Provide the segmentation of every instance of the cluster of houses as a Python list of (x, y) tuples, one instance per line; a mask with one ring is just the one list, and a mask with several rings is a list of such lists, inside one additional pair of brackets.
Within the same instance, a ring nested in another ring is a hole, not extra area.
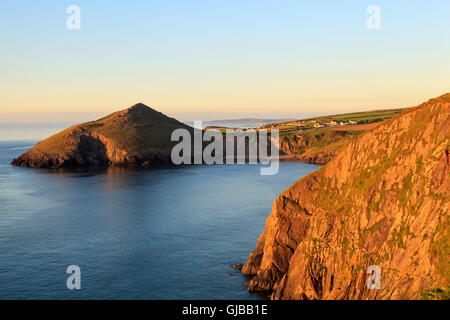
[[(346, 122), (340, 121), (339, 122), (332, 120), (330, 122), (324, 123), (320, 123), (315, 120), (310, 120), (312, 121), (294, 121), (286, 123), (283, 123), (284, 126), (296, 126), (297, 129), (304, 128), (311, 128), (334, 127), (343, 126), (356, 125), (357, 123), (356, 121), (350, 120)], [(263, 126), (263, 128), (273, 128), (278, 127), (281, 125), (277, 123), (275, 123), (275, 124)], [(289, 131), (293, 130), (291, 129), (292, 130), (287, 130)]]
[(357, 123), (356, 121), (350, 120), (348, 122), (344, 122), (340, 121), (339, 123), (333, 120), (329, 121), (331, 122), (320, 124), (322, 123), (315, 122), (313, 126), (314, 128), (327, 127), (344, 126), (352, 125), (356, 125)]

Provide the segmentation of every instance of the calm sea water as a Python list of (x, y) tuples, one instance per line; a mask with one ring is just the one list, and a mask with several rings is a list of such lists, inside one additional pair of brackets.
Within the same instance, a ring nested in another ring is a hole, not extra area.
[[(259, 176), (259, 165), (196, 166), (179, 168), (146, 170), (118, 169), (67, 171), (39, 170), (9, 166), (10, 161), (31, 146), (33, 142), (0, 141), (0, 299), (259, 299), (246, 291), (244, 276), (229, 266), (244, 262), (255, 245), (275, 197), (296, 180), (317, 168), (317, 166), (294, 162), (282, 162), (277, 176)], [(66, 267), (77, 264), (81, 269), (81, 290), (69, 291), (66, 286)]]

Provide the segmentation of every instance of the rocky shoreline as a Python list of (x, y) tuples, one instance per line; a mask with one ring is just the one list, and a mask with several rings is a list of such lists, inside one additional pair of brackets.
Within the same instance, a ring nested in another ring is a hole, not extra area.
[(39, 148), (33, 148), (12, 161), (12, 165), (16, 166), (36, 168), (73, 168), (87, 166), (97, 166), (112, 167), (116, 166), (127, 167), (146, 167), (156, 164), (170, 164), (170, 152), (167, 150), (156, 150), (145, 152), (137, 152), (131, 153), (121, 149), (116, 148), (109, 142), (107, 138), (100, 135), (94, 135), (87, 133), (83, 133), (78, 138), (79, 143), (73, 147), (70, 151), (63, 153), (48, 153), (40, 151)]

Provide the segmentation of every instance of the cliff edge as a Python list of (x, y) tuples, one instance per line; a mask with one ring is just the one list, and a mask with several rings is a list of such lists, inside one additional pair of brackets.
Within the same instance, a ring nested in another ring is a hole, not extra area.
[[(295, 183), (275, 200), (265, 228), (243, 269), (243, 273), (252, 277), (248, 284), (249, 290), (268, 293), (271, 299), (418, 299), (425, 290), (450, 286), (450, 220), (449, 211), (450, 189), (450, 93), (431, 100), (398, 116), (363, 134), (351, 142), (325, 166)], [(370, 289), (366, 286), (367, 268), (372, 265), (381, 267), (381, 289)]]

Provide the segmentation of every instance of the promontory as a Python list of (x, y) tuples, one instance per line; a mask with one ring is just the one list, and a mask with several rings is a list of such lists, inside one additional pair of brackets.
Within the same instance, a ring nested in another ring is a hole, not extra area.
[(30, 150), (13, 160), (12, 165), (39, 168), (53, 168), (87, 166), (97, 165), (102, 166), (147, 166), (155, 164), (165, 164), (170, 162), (171, 151), (176, 142), (171, 142), (171, 134), (175, 129), (183, 128), (193, 132), (194, 129), (143, 104), (139, 103), (131, 107), (95, 121), (75, 125), (52, 136), (38, 143)]

